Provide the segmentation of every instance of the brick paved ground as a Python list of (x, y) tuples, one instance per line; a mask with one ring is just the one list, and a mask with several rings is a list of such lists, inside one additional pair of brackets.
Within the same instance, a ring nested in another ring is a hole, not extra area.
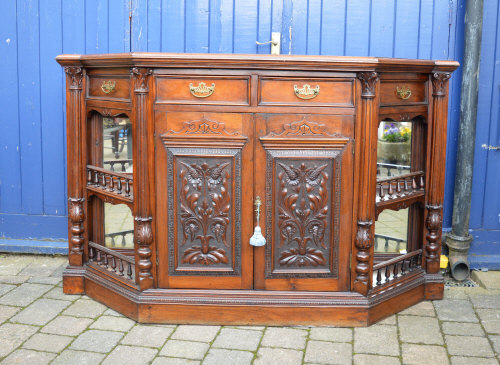
[(126, 318), (85, 296), (62, 294), (61, 274), (66, 262), (64, 257), (8, 255), (0, 254), (0, 364), (120, 364), (152, 364), (156, 365), (177, 364), (272, 364), (385, 364), (454, 364), (498, 364), (500, 349), (500, 289), (486, 290), (482, 288), (447, 289), (445, 301), (423, 302), (368, 328), (298, 327), (259, 327), (142, 325)]

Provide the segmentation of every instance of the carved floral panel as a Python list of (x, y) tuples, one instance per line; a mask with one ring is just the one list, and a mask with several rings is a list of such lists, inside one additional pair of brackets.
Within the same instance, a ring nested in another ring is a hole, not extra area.
[(222, 275), (235, 275), (239, 274), (240, 237), (241, 169), (241, 156), (239, 150), (227, 149), (184, 148), (168, 148), (168, 204), (169, 270), (171, 274), (205, 275), (209, 274)]
[[(338, 211), (340, 204), (340, 162), (339, 151), (326, 150), (322, 151), (305, 150), (301, 151), (273, 150), (267, 152), (267, 190), (269, 195), (273, 190), (274, 198), (267, 196), (266, 226), (268, 242), (273, 244), (267, 246), (266, 277), (314, 277), (319, 276), (336, 277), (339, 233)], [(330, 224), (333, 216), (334, 222)]]

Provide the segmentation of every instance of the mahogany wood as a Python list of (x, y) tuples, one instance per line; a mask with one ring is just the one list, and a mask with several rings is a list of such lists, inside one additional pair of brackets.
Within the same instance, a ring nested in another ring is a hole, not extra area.
[[(258, 324), (294, 325), (305, 324), (366, 326), (422, 300), (443, 297), (443, 278), (438, 274), (441, 237), (448, 80), (457, 62), (353, 57), (130, 53), (101, 55), (64, 55), (56, 57), (67, 73), (68, 194), (69, 198), (69, 265), (62, 276), (65, 293), (85, 293), (137, 321), (167, 323)], [(376, 181), (377, 130), (381, 120), (413, 121), (411, 173), (406, 176)], [(132, 124), (133, 174), (109, 170), (102, 160), (102, 118), (128, 115)], [(398, 209), (410, 206), (408, 255), (374, 256), (374, 225), (382, 209)], [(135, 217), (134, 252), (104, 248), (103, 202), (129, 204)], [(254, 199), (261, 197), (260, 226), (268, 244), (255, 248), (248, 243), (256, 222)], [(130, 191), (125, 194), (124, 184), (128, 182)]]

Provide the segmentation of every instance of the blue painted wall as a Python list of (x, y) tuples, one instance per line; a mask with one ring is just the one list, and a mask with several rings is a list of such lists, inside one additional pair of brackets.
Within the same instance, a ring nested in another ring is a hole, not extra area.
[[(193, 0), (63, 0), (11, 0), (0, 4), (0, 108), (3, 112), (0, 121), (0, 246), (41, 245), (40, 241), (25, 241), (29, 239), (65, 240), (66, 236), (66, 194), (64, 100), (64, 74), (53, 58), (60, 53), (101, 53), (138, 51), (244, 53), (270, 53), (270, 46), (257, 46), (255, 41), (269, 41), (271, 32), (282, 32), (281, 53), (393, 57), (461, 60), (463, 49), (464, 0)], [(498, 87), (490, 81), (499, 73), (495, 68), (498, 3), (493, 0), (485, 0), (485, 21), (483, 43), (488, 45), (482, 66), (480, 104), (481, 122), (489, 128), (478, 127), (478, 143), (492, 143), (499, 138), (498, 125), (491, 127), (493, 118), (498, 118)], [(484, 242), (498, 239), (491, 229), (499, 229), (494, 210), (485, 195), (498, 197), (498, 189), (486, 187), (486, 181), (499, 183), (497, 154), (478, 148), (476, 155), (475, 186), (471, 224), (478, 231), (489, 233)], [(451, 215), (461, 74), (459, 69), (452, 78), (448, 136), (444, 226), (451, 225)], [(67, 244), (63, 241), (55, 246), (62, 248)], [(490, 247), (490, 243), (477, 247)]]

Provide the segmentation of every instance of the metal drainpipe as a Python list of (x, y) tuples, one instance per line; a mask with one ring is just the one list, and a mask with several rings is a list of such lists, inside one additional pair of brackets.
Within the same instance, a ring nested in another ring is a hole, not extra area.
[(475, 142), (479, 75), (483, 10), (483, 0), (467, 0), (465, 18), (465, 40), (460, 111), (460, 119), (457, 154), (457, 161), (455, 181), (452, 226), (452, 231), (446, 235), (445, 242), (449, 249), (449, 259), (452, 276), (457, 280), (463, 281), (469, 277), (468, 253), (472, 237), (469, 233), (469, 224), (471, 200), (473, 166)]

